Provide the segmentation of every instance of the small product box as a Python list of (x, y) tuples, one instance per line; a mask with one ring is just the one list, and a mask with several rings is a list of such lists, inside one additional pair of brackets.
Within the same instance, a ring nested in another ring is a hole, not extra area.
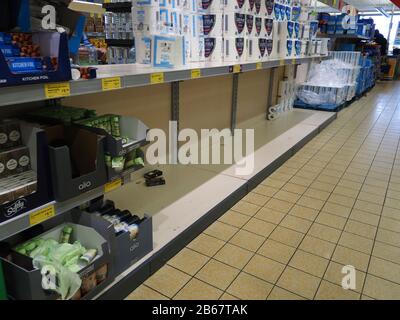
[(153, 66), (163, 68), (173, 68), (180, 67), (186, 64), (185, 55), (185, 44), (183, 36), (159, 36), (155, 35), (157, 36), (153, 36)]
[[(1, 258), (4, 269), (8, 295), (13, 299), (20, 300), (52, 300), (61, 299), (61, 295), (53, 290), (43, 289), (42, 285), (46, 283), (42, 274), (43, 269), (34, 267), (33, 260), (30, 256), (34, 251), (34, 247), (46, 241), (53, 244), (60, 243), (71, 246), (78, 241), (83, 248), (88, 250), (82, 256), (90, 253), (90, 261), (74, 271), (80, 278), (80, 287), (76, 288), (77, 284), (73, 287), (77, 290), (74, 294), (67, 292), (71, 300), (81, 300), (92, 299), (108, 286), (113, 280), (115, 275), (111, 253), (111, 245), (113, 228), (109, 222), (78, 210), (75, 210), (61, 217), (57, 217), (42, 226), (49, 230), (22, 243), (13, 244), (14, 248), (11, 252), (10, 259)], [(68, 281), (63, 285), (70, 286)], [(32, 247), (33, 251), (26, 251)], [(71, 231), (67, 235), (66, 230)], [(61, 285), (58, 281), (55, 285)]]
[(241, 38), (237, 37), (228, 37), (224, 38), (224, 61), (229, 62), (244, 62), (246, 59), (246, 41), (244, 37)]
[(57, 201), (64, 201), (101, 186), (107, 182), (104, 148), (105, 137), (97, 135), (96, 133), (73, 126), (69, 127), (62, 125), (58, 125), (45, 128), (47, 136), (50, 159), (50, 168), (54, 194)]
[(246, 33), (246, 14), (237, 12), (225, 12), (224, 17), (223, 30), (224, 36), (229, 37), (233, 37), (237, 36), (240, 37), (245, 35)]
[(31, 170), (31, 165), (29, 149), (23, 145), (22, 147), (16, 148), (6, 151), (0, 152), (0, 178), (2, 178), (21, 173), (26, 171)]
[(221, 37), (223, 34), (223, 16), (222, 12), (218, 12), (220, 13), (210, 13), (204, 14), (202, 15), (203, 23), (203, 30), (204, 36), (209, 37)]
[(213, 38), (209, 37), (205, 37), (207, 38), (204, 38), (204, 52), (205, 60), (206, 62), (219, 63), (223, 61), (223, 54), (224, 56), (223, 47), (223, 38), (221, 37), (217, 37)]
[(13, 120), (5, 119), (0, 121), (0, 151), (15, 147), (17, 147), (21, 145), (21, 133), (19, 124), (17, 120)]

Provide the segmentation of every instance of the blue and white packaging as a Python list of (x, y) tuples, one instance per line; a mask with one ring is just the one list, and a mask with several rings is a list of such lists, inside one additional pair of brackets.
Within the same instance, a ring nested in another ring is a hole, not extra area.
[(300, 39), (301, 37), (301, 27), (299, 22), (294, 22), (294, 27), (293, 31), (294, 29), (293, 37), (296, 39)]
[(246, 60), (246, 41), (245, 37), (226, 37), (223, 39), (224, 43), (224, 61), (227, 62), (245, 62)]
[(181, 7), (184, 12), (195, 13), (197, 12), (197, 0), (181, 0)]
[(195, 37), (200, 37), (204, 36), (204, 35), (203, 16), (200, 14), (193, 14), (192, 17), (192, 36)]
[(159, 0), (159, 7), (165, 9), (174, 9), (175, 5), (175, 1), (173, 0)]
[(189, 39), (190, 43), (191, 54), (191, 58), (190, 62), (204, 62), (205, 60), (205, 38), (203, 37), (193, 37)]
[(209, 13), (217, 13), (221, 12), (223, 3), (222, 4), (222, 0), (197, 0), (197, 10), (198, 12)]
[(254, 28), (253, 35), (256, 37), (260, 37), (263, 35), (264, 25), (264, 18), (260, 16), (255, 16), (254, 19)]
[(255, 36), (255, 18), (253, 14), (246, 14), (246, 35), (247, 37), (251, 37)]
[(136, 58), (136, 63), (141, 64), (151, 65), (152, 63), (152, 53), (153, 37), (151, 36), (142, 35), (142, 36), (137, 35), (136, 37), (135, 35)]
[(223, 33), (223, 16), (222, 12), (218, 12), (220, 13), (210, 13), (204, 14), (202, 15), (203, 23), (203, 30), (204, 36), (209, 37), (222, 37)]
[(159, 8), (154, 6), (144, 6), (140, 7), (133, 7), (132, 10), (133, 30), (134, 34), (143, 34), (147, 35), (156, 33), (160, 32), (160, 15)]
[(221, 63), (223, 60), (223, 38), (221, 37), (208, 37), (204, 38), (204, 51), (205, 61), (208, 62), (217, 63)]
[(182, 66), (186, 64), (185, 55), (185, 44), (183, 36), (154, 36), (153, 45), (153, 66), (163, 68), (174, 68)]
[(223, 4), (223, 11), (226, 12), (233, 12), (246, 13), (247, 11), (247, 1), (249, 0), (222, 0)]
[(132, 0), (132, 4), (134, 7), (137, 6), (141, 7), (142, 6), (159, 6), (160, 0)]
[(299, 57), (301, 56), (302, 48), (302, 42), (299, 40), (293, 40), (294, 44), (294, 56)]
[(246, 14), (237, 12), (226, 12), (224, 13), (223, 24), (223, 32), (224, 36), (230, 37), (239, 36), (244, 36), (246, 33)]
[(171, 29), (171, 33), (177, 35), (182, 35), (182, 25), (183, 23), (182, 12), (183, 11), (174, 9), (175, 10), (170, 10), (170, 19)]
[(294, 23), (291, 21), (282, 21), (280, 22), (279, 23), (279, 37), (281, 40), (288, 39), (292, 39), (294, 34)]
[(283, 57), (287, 57), (288, 58), (293, 56), (294, 50), (294, 41), (290, 39), (289, 39), (285, 41), (282, 41), (284, 45), (280, 47), (283, 49)]

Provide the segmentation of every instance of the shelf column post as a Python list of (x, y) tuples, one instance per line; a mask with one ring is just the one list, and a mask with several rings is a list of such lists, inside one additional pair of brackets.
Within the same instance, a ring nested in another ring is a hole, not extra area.
[(180, 85), (179, 81), (171, 82), (171, 121), (174, 121), (177, 125), (172, 127), (171, 126), (170, 131), (173, 127), (174, 132), (170, 132), (170, 141), (172, 154), (170, 155), (171, 159), (171, 164), (178, 164), (178, 138), (179, 130), (180, 124), (179, 126), (180, 98)]
[(234, 75), (233, 73), (233, 79), (232, 98), (231, 117), (231, 132), (233, 136), (234, 134), (234, 130), (236, 129), (237, 119), (238, 98), (239, 76), (239, 73), (235, 73)]
[(270, 73), (268, 85), (269, 86), (268, 89), (267, 106), (266, 111), (266, 118), (268, 121), (269, 117), (269, 111), (272, 106), (273, 85), (274, 81), (275, 73), (275, 69), (276, 71), (277, 67), (273, 67), (272, 69), (271, 67)]

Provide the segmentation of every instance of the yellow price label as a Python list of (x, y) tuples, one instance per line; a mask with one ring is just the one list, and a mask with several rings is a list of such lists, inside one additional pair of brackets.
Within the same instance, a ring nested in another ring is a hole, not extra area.
[(241, 71), (241, 65), (234, 65), (233, 68), (233, 73), (240, 73)]
[(293, 58), (292, 60), (292, 64), (295, 65), (297, 62), (296, 58)]
[(201, 77), (201, 70), (199, 69), (194, 69), (192, 70), (191, 71), (191, 79), (196, 79)]
[(285, 59), (281, 59), (279, 65), (281, 66), (285, 66)]
[(51, 99), (58, 98), (67, 97), (71, 95), (71, 91), (70, 84), (69, 82), (65, 82), (61, 83), (55, 83), (45, 84), (45, 94), (46, 98)]
[(54, 217), (55, 215), (55, 209), (54, 205), (49, 205), (51, 206), (46, 207), (35, 212), (30, 214), (29, 218), (30, 226), (35, 225), (45, 221), (50, 218)]
[(110, 78), (106, 78), (102, 79), (102, 90), (105, 91), (120, 89), (121, 89), (121, 77), (114, 77)]
[(258, 62), (256, 65), (256, 70), (260, 70), (264, 67), (263, 66), (262, 62)]
[(122, 185), (122, 179), (119, 179), (115, 180), (106, 184), (105, 187), (105, 193), (107, 193), (115, 190), (121, 187)]
[(162, 73), (155, 73), (151, 74), (150, 79), (151, 84), (159, 84), (164, 83), (164, 73), (160, 72)]

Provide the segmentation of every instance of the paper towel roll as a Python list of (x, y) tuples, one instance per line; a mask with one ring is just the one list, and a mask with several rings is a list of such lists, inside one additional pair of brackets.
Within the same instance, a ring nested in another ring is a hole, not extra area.
[[(261, 16), (270, 17), (274, 16), (275, 14), (274, 10), (275, 2), (274, 0), (261, 0), (261, 5), (260, 14)], [(275, 17), (276, 19), (276, 16)]]
[(217, 13), (221, 12), (222, 8), (222, 1), (220, 0), (197, 0), (197, 10), (198, 12), (213, 13)]
[(205, 61), (208, 62), (217, 62), (219, 63), (223, 61), (223, 38), (221, 37), (208, 37), (204, 38), (204, 47)]
[(273, 38), (274, 32), (274, 20), (270, 18), (264, 18), (262, 33), (262, 36), (268, 38)]
[(245, 62), (247, 57), (246, 50), (246, 39), (243, 37), (225, 37), (223, 41), (224, 41), (224, 61), (231, 62)]
[(174, 68), (182, 66), (186, 64), (185, 55), (184, 40), (184, 36), (157, 36), (157, 35), (153, 37), (153, 67)]
[[(257, 16), (262, 15), (262, 2), (263, 1), (265, 0), (256, 0), (254, 2), (254, 9), (252, 13)], [(263, 14), (264, 16), (265, 14), (265, 13)]]
[(247, 13), (251, 14), (255, 14), (256, 9), (255, 8), (255, 0), (246, 0), (247, 6), (246, 4)]
[(274, 59), (278, 57), (279, 51), (279, 40), (271, 39), (266, 39), (266, 43), (267, 53), (265, 57), (267, 59)]
[(257, 54), (260, 58), (261, 61), (266, 60), (268, 56), (267, 49), (267, 39), (265, 38), (260, 38), (262, 37), (256, 39), (258, 39), (256, 50), (257, 50)]
[(224, 36), (230, 37), (239, 36), (244, 36), (246, 33), (246, 16), (244, 13), (232, 12), (226, 12), (224, 13), (223, 22), (223, 32)]
[(152, 41), (153, 41), (151, 36), (146, 36), (142, 35), (144, 36), (137, 36), (135, 37), (136, 57), (136, 62), (139, 64), (144, 64), (151, 65), (152, 63)]
[(204, 14), (202, 15), (203, 23), (203, 28), (204, 36), (211, 37), (221, 37), (223, 34), (223, 16), (222, 12), (218, 13), (210, 13)]
[(253, 14), (246, 14), (246, 36), (248, 37), (252, 37), (256, 34), (255, 27), (255, 18)]
[(159, 8), (154, 6), (145, 6), (141, 7), (133, 7), (132, 10), (133, 30), (135, 34), (142, 34), (147, 35), (154, 34), (160, 32), (160, 17)]
[(204, 62), (205, 60), (205, 44), (204, 37), (192, 37), (191, 39), (190, 37), (191, 55), (191, 62)]

